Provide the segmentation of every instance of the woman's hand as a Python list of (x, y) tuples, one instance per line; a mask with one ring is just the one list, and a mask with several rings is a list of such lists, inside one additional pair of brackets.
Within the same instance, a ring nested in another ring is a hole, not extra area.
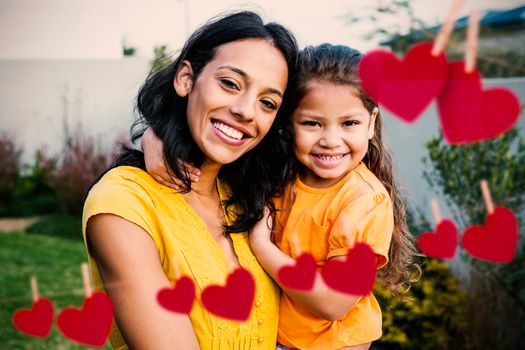
[[(180, 190), (184, 188), (183, 182), (176, 177), (171, 169), (167, 167), (163, 152), (163, 144), (150, 127), (144, 133), (141, 142), (141, 146), (144, 153), (145, 164), (148, 173), (158, 182), (168, 187), (170, 187), (176, 190)], [(177, 162), (180, 169), (184, 169), (189, 175), (192, 182), (199, 182), (200, 170), (190, 164), (179, 161)]]

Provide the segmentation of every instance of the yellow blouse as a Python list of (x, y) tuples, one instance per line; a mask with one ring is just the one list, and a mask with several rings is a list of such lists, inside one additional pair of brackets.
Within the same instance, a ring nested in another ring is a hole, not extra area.
[[(271, 279), (260, 266), (250, 250), (247, 233), (231, 234), (234, 249), (242, 267), (251, 272), (256, 282), (255, 304), (248, 320), (240, 322), (225, 319), (208, 312), (200, 300), (200, 294), (204, 288), (211, 284), (225, 284), (229, 271), (228, 263), (222, 250), (212, 237), (203, 221), (181, 195), (175, 191), (157, 182), (144, 171), (138, 168), (127, 166), (122, 166), (111, 170), (90, 190), (84, 206), (83, 221), (83, 234), (85, 240), (86, 224), (91, 216), (104, 213), (114, 214), (140, 226), (152, 237), (160, 253), (160, 262), (166, 275), (170, 281), (174, 280), (175, 273), (171, 259), (175, 259), (181, 273), (192, 277), (195, 283), (197, 297), (192, 310), (189, 315), (201, 349), (275, 349), (278, 321), (279, 290)], [(110, 336), (110, 341), (114, 349), (128, 349), (115, 323)], [(96, 290), (103, 290), (102, 282), (95, 262), (90, 255), (89, 260), (92, 281)], [(225, 199), (226, 193), (218, 180), (218, 188), (221, 199)], [(232, 213), (227, 213), (226, 218), (228, 222), (232, 219)]]

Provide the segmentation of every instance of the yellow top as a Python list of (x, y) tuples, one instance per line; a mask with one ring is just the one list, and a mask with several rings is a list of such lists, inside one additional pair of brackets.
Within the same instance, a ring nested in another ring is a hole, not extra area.
[[(229, 320), (213, 315), (206, 310), (200, 300), (200, 294), (204, 288), (211, 284), (225, 285), (229, 270), (225, 254), (210, 234), (205, 224), (189, 204), (175, 191), (158, 183), (144, 171), (134, 167), (125, 166), (112, 169), (91, 189), (85, 203), (83, 217), (83, 234), (85, 240), (86, 224), (91, 216), (104, 213), (114, 214), (140, 226), (150, 235), (159, 250), (160, 262), (166, 275), (170, 281), (174, 280), (175, 273), (171, 260), (175, 259), (181, 273), (192, 277), (196, 285), (197, 298), (189, 316), (201, 349), (275, 349), (278, 319), (279, 290), (257, 262), (250, 249), (247, 234), (243, 233), (231, 234), (234, 249), (241, 265), (253, 275), (256, 285), (255, 304), (247, 321), (241, 322)], [(114, 349), (128, 349), (115, 323), (110, 336), (110, 341)], [(92, 281), (96, 290), (103, 290), (101, 278), (95, 262), (90, 255), (89, 260)], [(223, 200), (227, 194), (218, 181), (219, 194)], [(227, 220), (231, 220), (232, 213), (228, 213)]]
[[(362, 163), (332, 187), (319, 189), (307, 186), (298, 178), (285, 197), (276, 201), (276, 208), (292, 208), (278, 213), (278, 223), (275, 241), (281, 250), (292, 257), (297, 258), (291, 235), (295, 233), (299, 238), (301, 251), (309, 252), (314, 256), (319, 270), (329, 258), (346, 254), (349, 246), (356, 242), (368, 243), (378, 257), (378, 269), (387, 263), (389, 246), (393, 229), (393, 210), (391, 200), (384, 186), (366, 166)], [(283, 293), (281, 297), (279, 323), (278, 341), (285, 346), (303, 349), (334, 349), (371, 342), (380, 337), (382, 324), (380, 307), (372, 293), (359, 299), (347, 314), (337, 321), (324, 320), (309, 312)], [(295, 201), (291, 201), (295, 191)]]

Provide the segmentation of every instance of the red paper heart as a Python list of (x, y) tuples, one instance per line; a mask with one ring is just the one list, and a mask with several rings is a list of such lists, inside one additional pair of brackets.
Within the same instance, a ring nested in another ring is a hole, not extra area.
[(359, 64), (359, 73), (362, 85), (366, 92), (380, 104), (404, 121), (413, 122), (428, 106), (431, 102), (440, 92), (447, 78), (448, 63), (444, 53), (436, 57), (431, 55), (433, 43), (420, 43), (412, 47), (406, 54), (405, 59), (399, 60), (393, 53), (383, 50), (374, 50), (364, 55)]
[(162, 288), (157, 294), (157, 299), (160, 305), (170, 311), (181, 313), (188, 313), (191, 311), (195, 297), (195, 286), (193, 280), (187, 276), (183, 276), (174, 283), (174, 288)]
[(221, 317), (239, 321), (244, 321), (248, 319), (253, 305), (255, 294), (255, 282), (251, 274), (242, 268), (238, 268), (229, 275), (225, 286), (215, 285), (208, 286), (202, 291), (201, 298), (203, 304), (206, 309), (212, 313)]
[(492, 214), (488, 214), (484, 226), (476, 225), (468, 227), (465, 231), (462, 238), (462, 245), (469, 254), (478, 259), (493, 262), (509, 262), (513, 260), (516, 251), (518, 236), (518, 226), (517, 221), (512, 211), (504, 207), (496, 207)]
[(376, 258), (374, 253), (370, 246), (364, 243), (356, 243), (353, 248), (348, 251), (345, 261), (330, 259), (327, 261), (321, 272), (321, 274), (326, 284), (333, 289), (344, 293), (356, 295), (366, 295), (370, 293), (375, 280), (376, 270)]
[(418, 239), (418, 245), (420, 250), (429, 257), (446, 259), (450, 259), (454, 257), (457, 248), (458, 234), (456, 226), (452, 221), (445, 219), (438, 224), (435, 232), (426, 232), (421, 234)]
[(33, 303), (31, 310), (19, 309), (13, 314), (12, 321), (16, 328), (21, 332), (32, 336), (45, 338), (49, 335), (53, 320), (53, 314), (54, 312), (52, 303), (46, 298), (41, 297)]
[(95, 292), (89, 297), (85, 299), (82, 309), (70, 308), (65, 308), (59, 315), (57, 321), (58, 327), (62, 334), (69, 339), (82, 344), (92, 346), (103, 346), (108, 338), (112, 323), (113, 317), (113, 306), (108, 296), (101, 292)]
[(297, 259), (294, 265), (288, 266), (284, 266), (279, 269), (277, 276), (279, 281), (286, 287), (298, 290), (308, 291), (313, 288), (316, 274), (316, 264), (312, 255), (308, 253), (302, 253)]
[(449, 73), (447, 82), (438, 98), (438, 109), (444, 136), (448, 144), (459, 144), (476, 142), (493, 138), (511, 129), (518, 119), (520, 111), (520, 101), (512, 91), (505, 88), (494, 88), (482, 90), (481, 74), (476, 70), (471, 73), (464, 73), (464, 61), (457, 61), (449, 64)]

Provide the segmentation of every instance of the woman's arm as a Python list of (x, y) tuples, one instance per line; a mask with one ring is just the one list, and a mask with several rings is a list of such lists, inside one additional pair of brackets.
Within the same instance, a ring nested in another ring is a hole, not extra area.
[[(250, 245), (254, 254), (261, 265), (266, 271), (279, 285), (288, 296), (314, 314), (324, 319), (332, 321), (336, 320), (347, 314), (360, 297), (339, 292), (332, 289), (326, 285), (319, 272), (316, 272), (315, 284), (312, 290), (308, 291), (300, 291), (288, 288), (280, 283), (277, 277), (278, 272), (283, 266), (295, 264), (295, 260), (283, 252), (271, 242), (270, 237), (271, 231), (267, 224), (267, 215), (250, 231)], [(335, 257), (331, 259), (337, 259), (344, 260), (346, 257)]]
[(114, 305), (116, 321), (124, 339), (130, 349), (199, 349), (198, 342), (188, 315), (170, 312), (164, 309), (158, 304), (156, 296), (158, 291), (163, 288), (172, 286), (165, 274), (160, 263), (158, 250), (149, 235), (140, 227), (120, 217), (110, 214), (99, 214), (89, 219), (86, 230), (88, 245), (98, 267), (105, 288)]

